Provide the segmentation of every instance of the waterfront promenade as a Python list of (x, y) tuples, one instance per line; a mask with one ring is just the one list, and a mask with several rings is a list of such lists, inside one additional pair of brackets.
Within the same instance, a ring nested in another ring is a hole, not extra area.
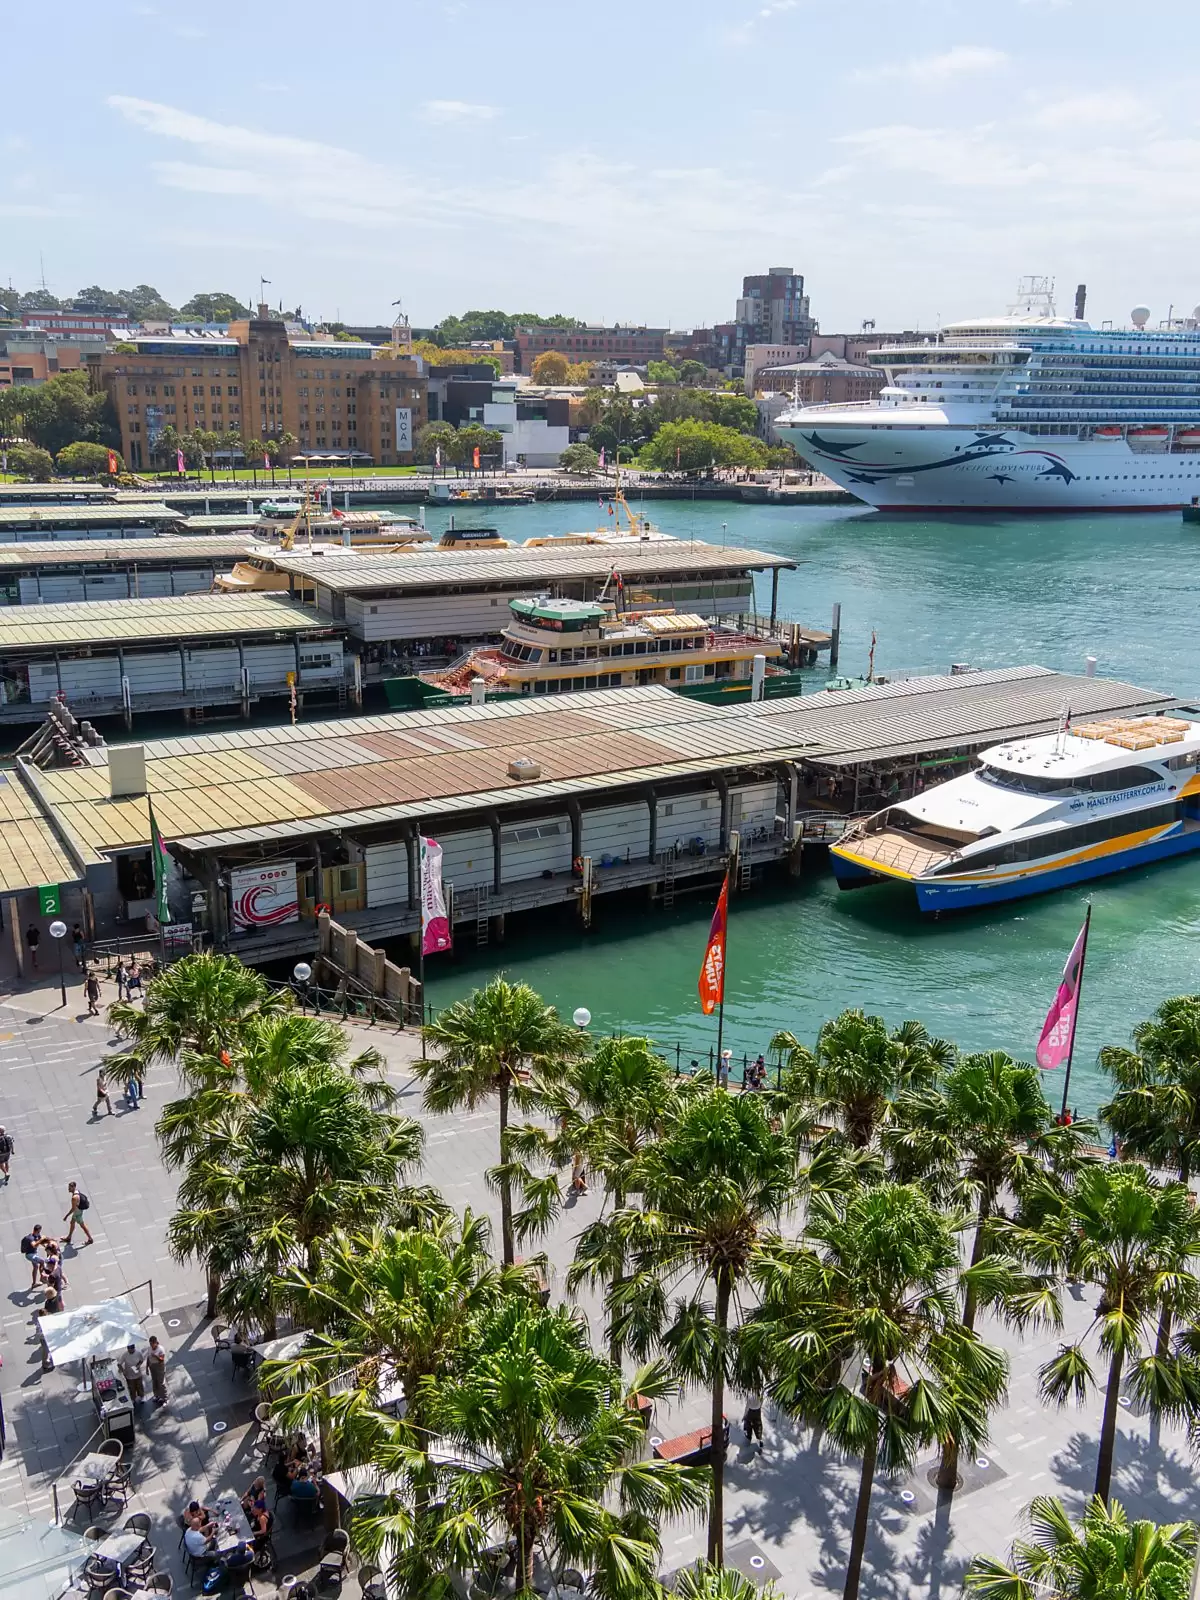
[[(233, 1382), (227, 1356), (214, 1361), (198, 1270), (172, 1262), (164, 1239), (175, 1187), (159, 1163), (152, 1125), (160, 1107), (175, 1090), (172, 1070), (153, 1070), (143, 1108), (131, 1110), (113, 1093), (114, 1116), (90, 1117), (96, 1066), (115, 1042), (102, 1020), (86, 1020), (75, 984), (63, 1013), (55, 975), (26, 986), (0, 979), (0, 1119), (17, 1141), (10, 1182), (0, 1193), (6, 1214), (0, 1384), (7, 1420), (9, 1445), (0, 1468), (0, 1496), (7, 1507), (44, 1519), (52, 1510), (51, 1488), (82, 1450), (95, 1420), (88, 1396), (76, 1397), (74, 1372), (42, 1374), (32, 1338), (29, 1274), (16, 1243), (34, 1220), (61, 1234), (67, 1180), (74, 1177), (90, 1196), (94, 1245), (66, 1251), (67, 1307), (132, 1290), (142, 1312), (149, 1306), (144, 1280), (153, 1279), (155, 1314), (145, 1323), (169, 1348), (171, 1404), (161, 1412), (145, 1406), (132, 1458), (137, 1494), (128, 1508), (150, 1513), (159, 1552), (176, 1564), (174, 1514), (183, 1499), (246, 1487), (259, 1468), (251, 1417), (253, 1396)], [(1082, 1507), (1093, 1477), (1100, 1399), (1081, 1412), (1048, 1410), (1037, 1401), (1036, 1370), (1058, 1343), (1053, 1334), (1017, 1342), (994, 1324), (985, 1334), (1008, 1347), (1012, 1358), (1011, 1399), (995, 1418), (985, 1466), (972, 1466), (951, 1510), (940, 1509), (924, 1475), (875, 1485), (863, 1591), (882, 1600), (952, 1600), (971, 1553), (1004, 1550), (1033, 1494), (1059, 1492), (1073, 1509)], [(741, 1442), (739, 1397), (731, 1394), (727, 1408), (733, 1427), (727, 1477), (728, 1556), (731, 1562), (761, 1553), (760, 1577), (777, 1569), (782, 1593), (797, 1600), (839, 1591), (859, 1469), (832, 1457), (820, 1439), (766, 1411), (766, 1451), (753, 1456)], [(495, 1112), (434, 1118), (422, 1110), (410, 1065), (420, 1045), (411, 1034), (355, 1031), (383, 1051), (404, 1110), (420, 1118), (428, 1133), (423, 1178), (437, 1186), (453, 1206), (495, 1211), (482, 1171), (495, 1160)], [(1193, 1468), (1182, 1434), (1167, 1428), (1153, 1445), (1146, 1420), (1122, 1409), (1113, 1492), (1132, 1513), (1167, 1521), (1189, 1511)], [(548, 1242), (552, 1294), (560, 1296), (577, 1232), (600, 1212), (599, 1187), (569, 1208)], [(651, 1433), (667, 1437), (702, 1424), (708, 1400), (698, 1392), (657, 1411)], [(300, 1571), (315, 1554), (314, 1536), (293, 1528), (285, 1510), (280, 1522), (281, 1571)], [(664, 1571), (703, 1553), (703, 1529), (683, 1524), (664, 1530)], [(1087, 1299), (1066, 1297), (1068, 1335), (1087, 1325), (1092, 1311)], [(601, 1332), (598, 1305), (585, 1297), (580, 1304), (595, 1337)]]

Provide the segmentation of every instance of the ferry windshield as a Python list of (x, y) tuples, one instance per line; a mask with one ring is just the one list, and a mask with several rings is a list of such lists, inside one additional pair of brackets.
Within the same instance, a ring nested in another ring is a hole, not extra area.
[(1125, 767), (1092, 774), (1064, 776), (1017, 772), (984, 764), (978, 770), (978, 775), (984, 780), (997, 786), (1027, 794), (1064, 794), (1094, 792), (1115, 792), (1163, 781), (1161, 773), (1145, 766)]

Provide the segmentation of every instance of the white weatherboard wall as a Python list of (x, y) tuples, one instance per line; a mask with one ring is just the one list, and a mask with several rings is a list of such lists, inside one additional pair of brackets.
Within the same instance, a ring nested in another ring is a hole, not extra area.
[[(369, 642), (378, 641), (499, 633), (510, 620), (509, 601), (511, 594), (439, 595), (370, 599), (347, 595), (344, 620), (355, 635)], [(536, 593), (537, 585), (531, 581), (529, 593)]]
[(77, 574), (42, 573), (40, 577), (21, 577), (18, 584), (20, 604), (28, 605), (115, 599), (160, 597), (207, 591), (212, 587), (214, 568), (173, 572), (161, 570), (137, 573)]
[(648, 858), (650, 827), (649, 806), (645, 803), (631, 803), (623, 805), (584, 810), (582, 814), (581, 844), (583, 854), (598, 862), (605, 853), (620, 861), (639, 862)]
[(444, 832), (436, 836), (443, 849), (443, 881), (454, 885), (456, 890), (481, 885), (491, 886), (493, 881), (493, 841), (490, 827), (456, 832)]
[(203, 649), (189, 649), (184, 652), (186, 681), (189, 691), (214, 690), (224, 691), (241, 684), (241, 661), (237, 647), (214, 647)]
[(773, 830), (778, 804), (778, 783), (772, 782), (734, 788), (730, 790), (731, 828), (735, 830), (764, 827)]
[(181, 656), (177, 650), (172, 652), (126, 652), (124, 656), (125, 675), (129, 681), (131, 698), (136, 701), (139, 695), (159, 693), (182, 693), (183, 683)]
[(684, 849), (694, 838), (700, 838), (711, 847), (719, 846), (721, 821), (721, 797), (715, 789), (707, 792), (678, 795), (657, 801), (657, 847), (659, 851), (667, 850), (677, 843)]
[(511, 883), (539, 877), (545, 870), (556, 873), (569, 872), (571, 868), (571, 828), (569, 816), (527, 820), (501, 829), (502, 859), (502, 882)]
[(364, 850), (367, 902), (368, 907), (401, 906), (408, 904), (408, 858), (407, 847), (404, 840), (383, 845), (369, 846)]

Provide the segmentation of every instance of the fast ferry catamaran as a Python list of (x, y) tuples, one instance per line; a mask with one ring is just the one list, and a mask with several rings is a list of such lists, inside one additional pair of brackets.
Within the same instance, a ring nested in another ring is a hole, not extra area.
[(1146, 307), (1135, 308), (1129, 329), (1094, 328), (1082, 318), (1082, 293), (1073, 319), (1056, 316), (1050, 279), (1030, 279), (1009, 315), (955, 323), (923, 342), (872, 350), (866, 360), (887, 375), (875, 401), (793, 407), (778, 417), (775, 430), (811, 465), (872, 506), (885, 510), (1111, 510), (1180, 508), (1200, 493), (1200, 311), (1152, 332)]
[(998, 746), (983, 752), (978, 768), (910, 800), (890, 806), (852, 827), (830, 850), (831, 865), (840, 888), (854, 888), (889, 878), (912, 884), (921, 911), (953, 910), (1019, 898), (1200, 849), (1200, 723), (1164, 716), (1086, 722), (1062, 732)]

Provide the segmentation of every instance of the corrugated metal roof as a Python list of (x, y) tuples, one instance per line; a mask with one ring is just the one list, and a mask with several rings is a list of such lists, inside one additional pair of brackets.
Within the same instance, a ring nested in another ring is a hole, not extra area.
[(1176, 704), (1174, 696), (1117, 681), (1058, 673), (1040, 666), (967, 673), (951, 677), (931, 676), (853, 691), (824, 691), (798, 699), (767, 701), (746, 708), (756, 721), (773, 725), (784, 735), (802, 738), (830, 753), (820, 758), (837, 765), (1003, 741), (1008, 738), (1053, 730), (1066, 708), (1073, 718), (1120, 711), (1152, 711)]
[(9, 506), (0, 504), (0, 532), (10, 527), (67, 527), (83, 524), (98, 526), (128, 524), (135, 520), (153, 519), (158, 521), (177, 522), (181, 520), (180, 513), (160, 502), (142, 501), (83, 505), (71, 504)]
[(236, 638), (247, 634), (280, 631), (324, 630), (337, 626), (298, 602), (272, 594), (226, 595), (205, 593), (183, 596), (65, 603), (36, 606), (0, 607), (0, 655), (27, 654), (33, 649), (224, 636)]
[(183, 560), (237, 560), (243, 558), (258, 540), (234, 534), (220, 537), (153, 537), (106, 540), (100, 539), (42, 540), (0, 545), (0, 570), (85, 564), (92, 567), (116, 563), (172, 566)]
[[(310, 834), (608, 791), (623, 785), (798, 758), (837, 760), (848, 752), (877, 754), (992, 742), (1012, 730), (1053, 727), (1064, 702), (1077, 694), (1081, 710), (1166, 705), (1170, 697), (1129, 685), (1029, 669), (939, 679), (748, 706), (710, 706), (653, 686), (350, 718), (299, 726), (253, 727), (159, 741), (146, 747), (148, 783), (163, 836), (198, 850), (281, 842)], [(38, 774), (42, 793), (86, 857), (148, 840), (146, 799), (112, 800), (105, 763)], [(508, 763), (519, 754), (541, 765), (537, 780), (520, 782), (508, 778)]]
[(475, 552), (423, 550), (400, 556), (368, 555), (353, 550), (332, 572), (323, 560), (314, 560), (302, 552), (275, 557), (278, 568), (316, 580), (323, 588), (345, 592), (364, 592), (394, 588), (406, 590), (464, 584), (493, 585), (507, 581), (536, 583), (575, 578), (603, 579), (615, 570), (625, 579), (726, 571), (736, 573), (768, 569), (795, 568), (796, 561), (769, 553), (681, 540), (656, 542), (646, 547), (631, 538), (628, 549), (619, 546), (523, 547)]
[(16, 770), (0, 771), (0, 893), (17, 892), (42, 885), (73, 883), (79, 881), (79, 870), (58, 839), (33, 798), (24, 788)]

